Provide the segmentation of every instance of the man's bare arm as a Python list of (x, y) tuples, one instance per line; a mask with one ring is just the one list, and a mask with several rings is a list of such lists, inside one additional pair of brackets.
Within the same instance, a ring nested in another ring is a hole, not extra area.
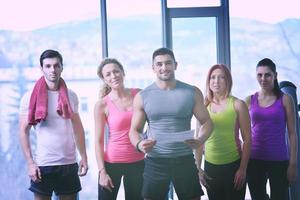
[(136, 149), (145, 153), (151, 150), (152, 149), (156, 142), (155, 140), (149, 139), (144, 140), (140, 137), (140, 133), (144, 132), (143, 131), (146, 120), (146, 115), (143, 108), (143, 101), (141, 96), (139, 92), (135, 97), (134, 99), (133, 106), (133, 115), (131, 123), (131, 128), (129, 134), (130, 140), (132, 144), (136, 147)]
[(23, 153), (28, 166), (28, 175), (31, 179), (31, 180), (35, 182), (37, 181), (41, 181), (41, 174), (39, 169), (37, 165), (33, 159), (31, 148), (30, 137), (29, 139), (30, 131), (30, 130), (32, 126), (28, 124), (28, 120), (27, 115), (20, 115), (19, 120), (19, 135), (20, 141), (22, 148)]
[(195, 105), (193, 111), (196, 118), (199, 123), (199, 130), (200, 131), (196, 132), (196, 137), (200, 140), (201, 144), (205, 144), (204, 143), (210, 136), (212, 132), (213, 128), (213, 123), (210, 117), (207, 109), (204, 104), (204, 101), (202, 93), (199, 89), (195, 87)]
[(78, 113), (75, 113), (73, 117), (72, 118), (72, 124), (74, 132), (75, 140), (77, 148), (81, 157), (81, 161), (79, 163), (79, 175), (82, 176), (86, 175), (88, 168), (87, 158), (85, 142), (85, 135), (82, 123), (80, 117)]

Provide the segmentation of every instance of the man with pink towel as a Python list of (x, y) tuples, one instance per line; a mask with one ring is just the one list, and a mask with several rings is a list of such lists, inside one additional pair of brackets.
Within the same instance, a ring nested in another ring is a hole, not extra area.
[[(61, 77), (63, 69), (63, 59), (60, 53), (54, 50), (45, 50), (40, 57), (40, 68), (43, 75), (36, 83), (32, 91), (27, 92), (23, 97), (20, 104), (20, 139), (24, 155), (27, 162), (28, 172), (31, 182), (29, 190), (33, 191), (35, 200), (44, 200), (51, 199), (53, 191), (60, 199), (67, 200), (75, 200), (79, 191), (81, 190), (81, 186), (79, 176), (86, 175), (88, 168), (84, 131), (78, 111), (78, 100), (77, 96), (72, 90), (68, 89), (64, 81)], [(34, 128), (36, 135), (36, 146), (33, 154), (29, 135), (32, 127)], [(76, 151), (76, 146), (82, 159), (77, 164)]]

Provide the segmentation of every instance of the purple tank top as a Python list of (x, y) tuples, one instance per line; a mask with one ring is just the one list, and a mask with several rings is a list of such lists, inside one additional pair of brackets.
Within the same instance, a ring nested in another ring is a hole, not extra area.
[(286, 133), (286, 121), (285, 110), (282, 101), (282, 96), (276, 100), (273, 104), (267, 107), (261, 107), (258, 102), (258, 93), (251, 96), (250, 114), (251, 120), (252, 140), (251, 157), (253, 159), (267, 160), (274, 161), (279, 161), (288, 160), (289, 158), (288, 152), (285, 135)]

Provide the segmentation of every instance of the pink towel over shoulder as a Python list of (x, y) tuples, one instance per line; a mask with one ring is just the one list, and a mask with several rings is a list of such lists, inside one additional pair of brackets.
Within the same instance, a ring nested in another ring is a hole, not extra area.
[[(43, 76), (36, 83), (33, 90), (31, 95), (29, 104), (28, 123), (31, 125), (35, 125), (41, 121), (46, 119), (48, 111), (47, 112), (48, 106), (48, 91), (46, 82)], [(57, 113), (64, 118), (71, 118), (74, 114), (69, 101), (68, 94), (68, 90), (64, 80), (61, 77), (60, 80), (58, 92), (59, 92), (57, 108)]]

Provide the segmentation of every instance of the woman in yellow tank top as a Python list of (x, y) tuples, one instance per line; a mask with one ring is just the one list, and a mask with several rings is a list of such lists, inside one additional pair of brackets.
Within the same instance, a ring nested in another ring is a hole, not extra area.
[[(248, 110), (245, 102), (231, 95), (232, 81), (231, 73), (225, 65), (218, 64), (211, 67), (208, 73), (206, 83), (206, 93), (205, 102), (214, 125), (214, 129), (209, 139), (205, 142), (205, 146), (196, 151), (196, 156), (199, 168), (199, 174), (201, 182), (206, 188), (208, 196), (210, 200), (242, 200), (245, 198), (246, 180), (246, 171), (249, 158), (251, 144), (250, 121)], [(205, 156), (204, 171), (201, 168), (202, 154), (204, 149)], [(242, 143), (240, 140), (240, 135), (243, 141)]]

